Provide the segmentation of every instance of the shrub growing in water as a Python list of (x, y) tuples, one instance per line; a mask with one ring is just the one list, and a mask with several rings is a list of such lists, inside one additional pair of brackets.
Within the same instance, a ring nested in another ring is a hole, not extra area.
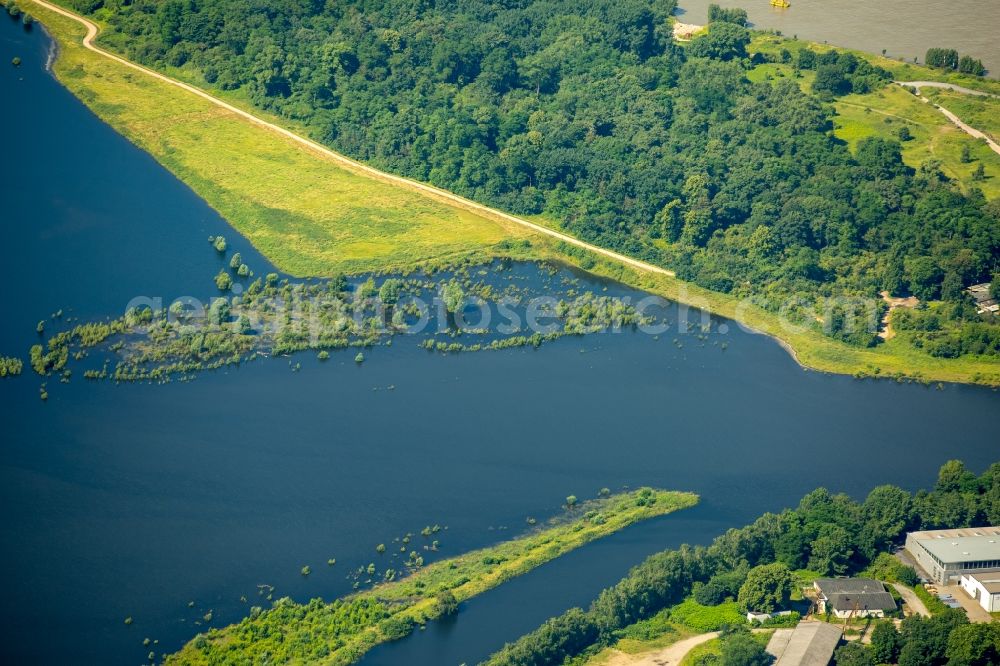
[(233, 282), (231, 277), (225, 270), (221, 270), (215, 277), (214, 280), (216, 285), (219, 290), (224, 291), (231, 289)]

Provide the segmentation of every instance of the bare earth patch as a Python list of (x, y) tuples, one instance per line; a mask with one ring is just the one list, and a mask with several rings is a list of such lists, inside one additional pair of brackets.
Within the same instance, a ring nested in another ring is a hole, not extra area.
[(615, 653), (603, 666), (672, 666), (680, 663), (690, 650), (719, 636), (719, 632), (711, 632), (684, 639), (665, 648), (642, 654), (633, 655), (620, 652)]
[(895, 334), (890, 325), (890, 320), (892, 312), (897, 308), (914, 308), (919, 304), (919, 300), (913, 296), (904, 298), (900, 297), (891, 297), (888, 291), (882, 291), (880, 294), (889, 307), (881, 321), (880, 329), (877, 335), (884, 340), (890, 340)]
[(691, 24), (687, 24), (675, 21), (673, 25), (673, 34), (674, 38), (680, 41), (690, 41), (696, 33), (704, 29), (705, 26)]

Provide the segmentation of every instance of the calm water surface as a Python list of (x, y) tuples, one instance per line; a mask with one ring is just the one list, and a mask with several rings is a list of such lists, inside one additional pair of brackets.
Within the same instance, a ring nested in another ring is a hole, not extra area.
[[(32, 373), (0, 383), (0, 564), (7, 573), (0, 611), (0, 662), (23, 664), (136, 664), (145, 658), (144, 637), (158, 640), (157, 651), (174, 650), (203, 627), (195, 623), (211, 608), (215, 626), (240, 619), (264, 582), (298, 600), (349, 592), (348, 569), (374, 560), (374, 546), (432, 523), (444, 525), (442, 556), (485, 545), (521, 529), (527, 516), (554, 515), (565, 495), (592, 496), (598, 488), (649, 485), (697, 491), (704, 497), (698, 508), (646, 523), (589, 546), (466, 604), (457, 619), (371, 653), (367, 664), (471, 664), (555, 613), (588, 600), (651, 552), (686, 541), (704, 542), (723, 530), (787, 505), (819, 483), (860, 496), (881, 482), (926, 486), (944, 459), (958, 456), (978, 471), (997, 458), (1000, 394), (952, 385), (942, 391), (887, 382), (865, 382), (801, 371), (773, 341), (732, 329), (727, 348), (626, 333), (566, 339), (542, 348), (443, 357), (423, 351), (407, 337), (371, 352), (361, 368), (340, 353), (323, 365), (304, 355), (302, 372), (292, 373), (285, 360), (266, 361), (163, 386), (51, 382), (48, 403), (38, 400), (39, 378)], [(0, 120), (5, 131), (0, 187), (1, 353), (25, 355), (38, 320), (61, 308), (86, 318), (118, 315), (135, 295), (200, 295), (221, 261), (207, 247), (206, 236), (223, 232), (260, 275), (270, 266), (183, 185), (99, 121), (43, 70), (47, 46), (43, 35), (0, 20)], [(25, 61), (17, 70), (8, 64), (15, 54)]]
[(888, 56), (912, 61), (915, 56), (922, 62), (928, 47), (948, 47), (982, 60), (992, 78), (1000, 77), (1000, 4), (997, 0), (955, 0), (951, 2), (932, 2), (928, 0), (876, 0), (869, 2), (854, 0), (791, 0), (791, 7), (786, 9), (771, 7), (769, 0), (679, 0), (679, 19), (687, 23), (704, 24), (707, 20), (707, 8), (712, 3), (725, 7), (740, 7), (747, 10), (750, 21), (758, 28), (779, 30), (786, 35), (878, 53), (885, 49)]

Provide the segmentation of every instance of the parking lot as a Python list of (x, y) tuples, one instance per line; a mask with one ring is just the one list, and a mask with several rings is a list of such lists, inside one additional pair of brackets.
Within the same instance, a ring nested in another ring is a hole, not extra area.
[(942, 586), (928, 586), (929, 591), (943, 600), (947, 605), (964, 609), (972, 622), (984, 623), (993, 621), (992, 616), (960, 587), (955, 585)]

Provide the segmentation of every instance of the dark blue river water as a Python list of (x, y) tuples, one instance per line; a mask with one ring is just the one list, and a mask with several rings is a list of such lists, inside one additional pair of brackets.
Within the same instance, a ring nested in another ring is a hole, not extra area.
[[(350, 590), (347, 571), (374, 559), (374, 546), (432, 523), (443, 524), (442, 557), (491, 543), (524, 527), (525, 517), (553, 515), (566, 495), (593, 496), (599, 488), (647, 485), (697, 491), (704, 497), (700, 507), (632, 528), (569, 555), (464, 605), (457, 619), (374, 651), (365, 663), (423, 665), (473, 663), (555, 613), (586, 602), (649, 553), (686, 541), (701, 542), (766, 510), (780, 509), (819, 484), (860, 496), (884, 481), (910, 488), (929, 485), (943, 460), (960, 457), (978, 471), (997, 458), (1000, 394), (952, 385), (940, 390), (802, 371), (772, 340), (731, 329), (727, 349), (628, 332), (562, 339), (539, 349), (444, 356), (425, 352), (408, 338), (372, 351), (360, 367), (344, 352), (323, 365), (306, 353), (294, 374), (284, 360), (263, 361), (163, 386), (51, 381), (49, 402), (38, 400), (39, 378), (31, 371), (0, 383), (0, 562), (6, 574), (0, 610), (0, 663), (135, 664), (146, 658), (148, 636), (157, 652), (174, 650), (204, 627), (195, 623), (211, 608), (214, 626), (236, 621), (257, 601), (256, 585), (273, 584), (279, 596), (332, 598)], [(47, 39), (0, 20), (0, 124), (4, 129), (0, 182), (0, 354), (26, 356), (37, 322), (59, 309), (86, 318), (118, 315), (134, 295), (199, 295), (221, 261), (207, 248), (206, 237), (222, 232), (260, 274), (268, 264), (186, 187), (94, 117), (44, 70)]]

